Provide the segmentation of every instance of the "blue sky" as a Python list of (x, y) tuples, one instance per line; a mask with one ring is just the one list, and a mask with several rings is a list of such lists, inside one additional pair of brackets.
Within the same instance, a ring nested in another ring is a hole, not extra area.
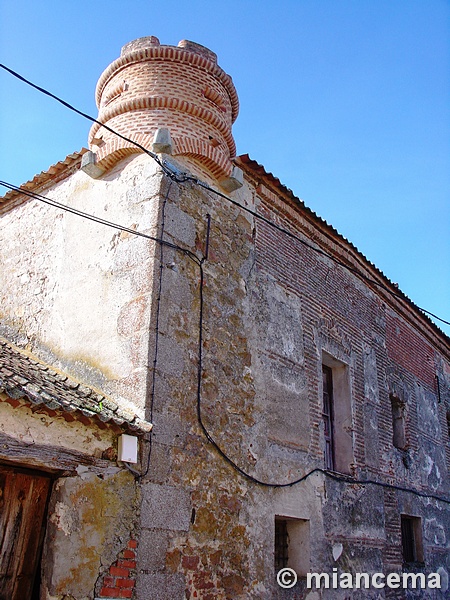
[[(175, 45), (182, 39), (190, 39), (208, 47), (218, 54), (219, 63), (235, 82), (242, 109), (233, 129), (239, 155), (248, 153), (350, 241), (418, 305), (450, 321), (450, 2), (443, 0), (359, 0), (199, 1), (152, 0), (79, 2), (0, 0), (0, 61), (95, 117), (94, 89), (101, 72), (120, 54), (121, 45), (141, 36), (156, 35), (163, 44)], [(0, 179), (19, 185), (86, 144), (90, 123), (0, 70)], [(450, 336), (450, 326), (438, 325)]]

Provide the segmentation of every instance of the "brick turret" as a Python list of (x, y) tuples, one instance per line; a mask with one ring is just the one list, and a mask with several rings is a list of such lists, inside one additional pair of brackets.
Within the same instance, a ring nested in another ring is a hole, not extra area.
[[(120, 56), (101, 75), (96, 88), (96, 100), (99, 111), (98, 120), (118, 132), (130, 138), (150, 150), (162, 151), (156, 143), (155, 135), (157, 131), (166, 130), (166, 144), (163, 150), (177, 156), (187, 157), (194, 170), (225, 183), (232, 173), (233, 166), (231, 160), (235, 155), (235, 146), (231, 129), (238, 113), (239, 104), (237, 94), (231, 78), (218, 66), (216, 54), (201, 45), (185, 40), (179, 42), (178, 46), (161, 45), (158, 39), (152, 36), (138, 39), (124, 46)], [(110, 169), (117, 161), (130, 154), (139, 152), (138, 148), (114, 135), (98, 124), (93, 124), (89, 136), (89, 148), (96, 154), (95, 162), (100, 172)]]

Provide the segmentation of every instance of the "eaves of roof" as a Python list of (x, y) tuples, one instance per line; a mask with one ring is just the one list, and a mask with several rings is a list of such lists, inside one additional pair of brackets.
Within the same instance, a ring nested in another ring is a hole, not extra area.
[[(270, 188), (274, 188), (282, 195), (290, 199), (307, 218), (316, 225), (331, 238), (337, 241), (360, 258), (367, 268), (378, 276), (387, 288), (392, 289), (391, 294), (404, 301), (421, 321), (433, 330), (434, 334), (443, 342), (443, 346), (449, 351), (450, 339), (432, 320), (373, 263), (352, 243), (312, 210), (276, 177), (255, 160), (251, 159), (247, 153), (236, 157), (235, 163), (259, 181), (264, 181)], [(78, 152), (70, 154), (64, 159), (39, 174), (35, 175), (33, 179), (25, 183), (20, 187), (27, 191), (37, 191), (42, 192), (46, 188), (65, 178), (72, 172), (80, 168), (82, 156), (88, 151), (85, 147)], [(0, 198), (0, 213), (21, 203), (29, 197), (13, 189)]]
[(122, 408), (112, 399), (62, 373), (55, 370), (26, 352), (19, 349), (3, 338), (0, 338), (0, 391), (8, 396), (12, 400), (23, 400), (32, 406), (44, 408), (61, 414), (67, 420), (78, 420), (85, 424), (92, 423), (103, 428), (109, 425), (132, 433), (139, 436), (147, 433), (151, 430), (152, 426), (149, 422), (141, 419), (131, 411)]
[[(64, 179), (73, 172), (80, 168), (82, 156), (89, 150), (82, 148), (79, 152), (75, 152), (69, 155), (63, 160), (51, 166), (46, 170), (36, 175), (30, 180), (20, 186), (23, 190), (30, 192), (36, 191), (40, 193), (48, 187)], [(9, 209), (21, 203), (29, 197), (16, 190), (10, 190), (4, 196), (0, 197), (0, 212), (6, 209)]]
[(271, 173), (266, 171), (265, 167), (254, 160), (247, 154), (238, 156), (234, 162), (247, 173), (258, 181), (263, 182), (268, 188), (277, 190), (281, 196), (288, 198), (302, 213), (309, 221), (313, 223), (330, 238), (339, 241), (340, 245), (347, 248), (351, 252), (358, 256), (369, 272), (374, 273), (380, 280), (386, 288), (390, 289), (392, 298), (396, 297), (400, 300), (405, 302), (414, 312), (414, 313), (426, 326), (431, 327), (434, 333), (443, 343), (443, 347), (450, 353), (450, 338), (404, 293), (375, 265), (347, 239), (332, 226), (319, 216), (312, 210), (276, 177)]

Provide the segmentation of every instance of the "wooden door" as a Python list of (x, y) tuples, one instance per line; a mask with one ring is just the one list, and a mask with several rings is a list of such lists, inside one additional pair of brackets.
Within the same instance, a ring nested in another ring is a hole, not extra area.
[(43, 521), (46, 511), (47, 502), (51, 486), (51, 478), (41, 473), (29, 472), (14, 468), (0, 465), (0, 600), (32, 600), (34, 581), (40, 558), (44, 527)]

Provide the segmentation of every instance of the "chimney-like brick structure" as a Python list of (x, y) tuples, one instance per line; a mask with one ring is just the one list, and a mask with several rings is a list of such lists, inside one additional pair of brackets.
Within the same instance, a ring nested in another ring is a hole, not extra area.
[[(169, 129), (172, 155), (188, 157), (201, 173), (207, 174), (218, 181), (226, 181), (231, 174), (233, 166), (231, 161), (236, 152), (231, 127), (237, 116), (239, 107), (237, 94), (231, 78), (218, 66), (216, 54), (201, 45), (183, 39), (177, 46), (160, 45), (158, 38), (152, 36), (138, 39), (124, 46), (120, 56), (101, 75), (96, 88), (96, 100), (99, 110), (98, 121), (152, 151), (155, 133), (159, 129)], [(96, 122), (92, 127), (89, 136), (89, 148), (96, 154), (95, 161), (97, 167), (102, 171), (108, 170), (119, 160), (130, 154), (140, 151), (137, 147), (114, 135)]]

